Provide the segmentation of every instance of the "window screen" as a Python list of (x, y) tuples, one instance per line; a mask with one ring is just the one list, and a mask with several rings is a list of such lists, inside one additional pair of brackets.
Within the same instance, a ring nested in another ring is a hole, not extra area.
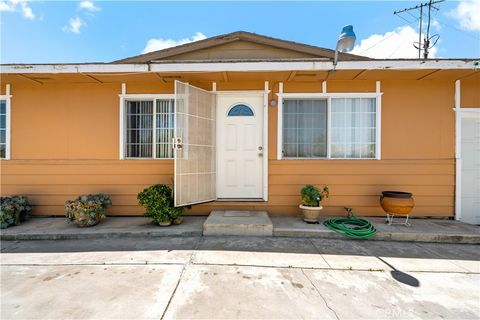
[(376, 130), (376, 98), (331, 98), (331, 158), (375, 158)]
[(0, 158), (6, 158), (6, 107), (6, 101), (4, 100), (0, 100)]
[(321, 158), (327, 156), (327, 100), (323, 99), (304, 99), (290, 100), (284, 100), (283, 111), (283, 156), (287, 158)]

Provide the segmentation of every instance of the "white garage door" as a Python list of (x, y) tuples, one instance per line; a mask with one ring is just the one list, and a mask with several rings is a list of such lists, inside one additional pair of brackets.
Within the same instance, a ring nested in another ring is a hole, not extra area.
[(480, 110), (475, 109), (467, 110), (461, 112), (461, 205), (460, 220), (467, 223), (480, 224)]

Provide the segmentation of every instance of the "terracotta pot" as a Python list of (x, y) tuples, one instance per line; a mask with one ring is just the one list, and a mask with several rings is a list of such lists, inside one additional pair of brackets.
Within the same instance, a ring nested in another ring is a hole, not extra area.
[(303, 216), (303, 220), (308, 223), (318, 223), (318, 219), (320, 215), (320, 211), (324, 208), (321, 206), (316, 207), (312, 207), (301, 205), (299, 207), (302, 211)]
[(179, 217), (175, 219), (172, 221), (173, 226), (174, 225), (178, 225), (182, 223), (183, 221), (183, 217)]
[(414, 199), (411, 193), (394, 191), (383, 191), (380, 200), (380, 204), (382, 208), (385, 212), (390, 213), (402, 215), (406, 215), (410, 213), (414, 207)]
[(172, 223), (172, 221), (163, 221), (165, 222), (161, 222), (157, 223), (160, 225), (158, 226), (166, 227), (171, 225)]

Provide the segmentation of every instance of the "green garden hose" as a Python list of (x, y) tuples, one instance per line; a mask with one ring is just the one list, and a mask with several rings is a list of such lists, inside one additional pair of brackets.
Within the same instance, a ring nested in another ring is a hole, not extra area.
[(359, 239), (367, 239), (375, 235), (377, 231), (375, 227), (368, 221), (360, 218), (356, 218), (351, 209), (349, 208), (345, 208), (349, 215), (347, 218), (335, 218), (329, 219), (323, 222), (326, 227), (338, 233), (350, 238)]

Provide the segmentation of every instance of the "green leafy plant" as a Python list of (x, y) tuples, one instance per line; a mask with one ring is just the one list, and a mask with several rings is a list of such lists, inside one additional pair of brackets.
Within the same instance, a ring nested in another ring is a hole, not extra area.
[(0, 228), (4, 229), (12, 225), (18, 225), (22, 222), (27, 220), (30, 216), (33, 208), (27, 197), (21, 196), (14, 196), (10, 197), (0, 197)]
[(146, 208), (145, 216), (152, 218), (154, 223), (165, 222), (172, 221), (180, 217), (184, 209), (183, 207), (174, 207), (174, 203), (173, 192), (171, 188), (163, 184), (156, 184), (145, 189), (137, 195), (137, 197), (139, 204)]
[(302, 204), (305, 206), (314, 207), (318, 207), (323, 199), (329, 197), (329, 190), (327, 185), (324, 185), (322, 189), (320, 189), (312, 185), (307, 185), (301, 189), (300, 194), (301, 192), (301, 196)]
[(68, 222), (73, 222), (82, 227), (86, 227), (98, 224), (101, 220), (106, 218), (106, 209), (112, 206), (112, 204), (110, 196), (105, 194), (99, 193), (101, 194), (94, 194), (82, 195), (78, 197), (73, 201), (69, 200), (65, 202), (66, 216)]

